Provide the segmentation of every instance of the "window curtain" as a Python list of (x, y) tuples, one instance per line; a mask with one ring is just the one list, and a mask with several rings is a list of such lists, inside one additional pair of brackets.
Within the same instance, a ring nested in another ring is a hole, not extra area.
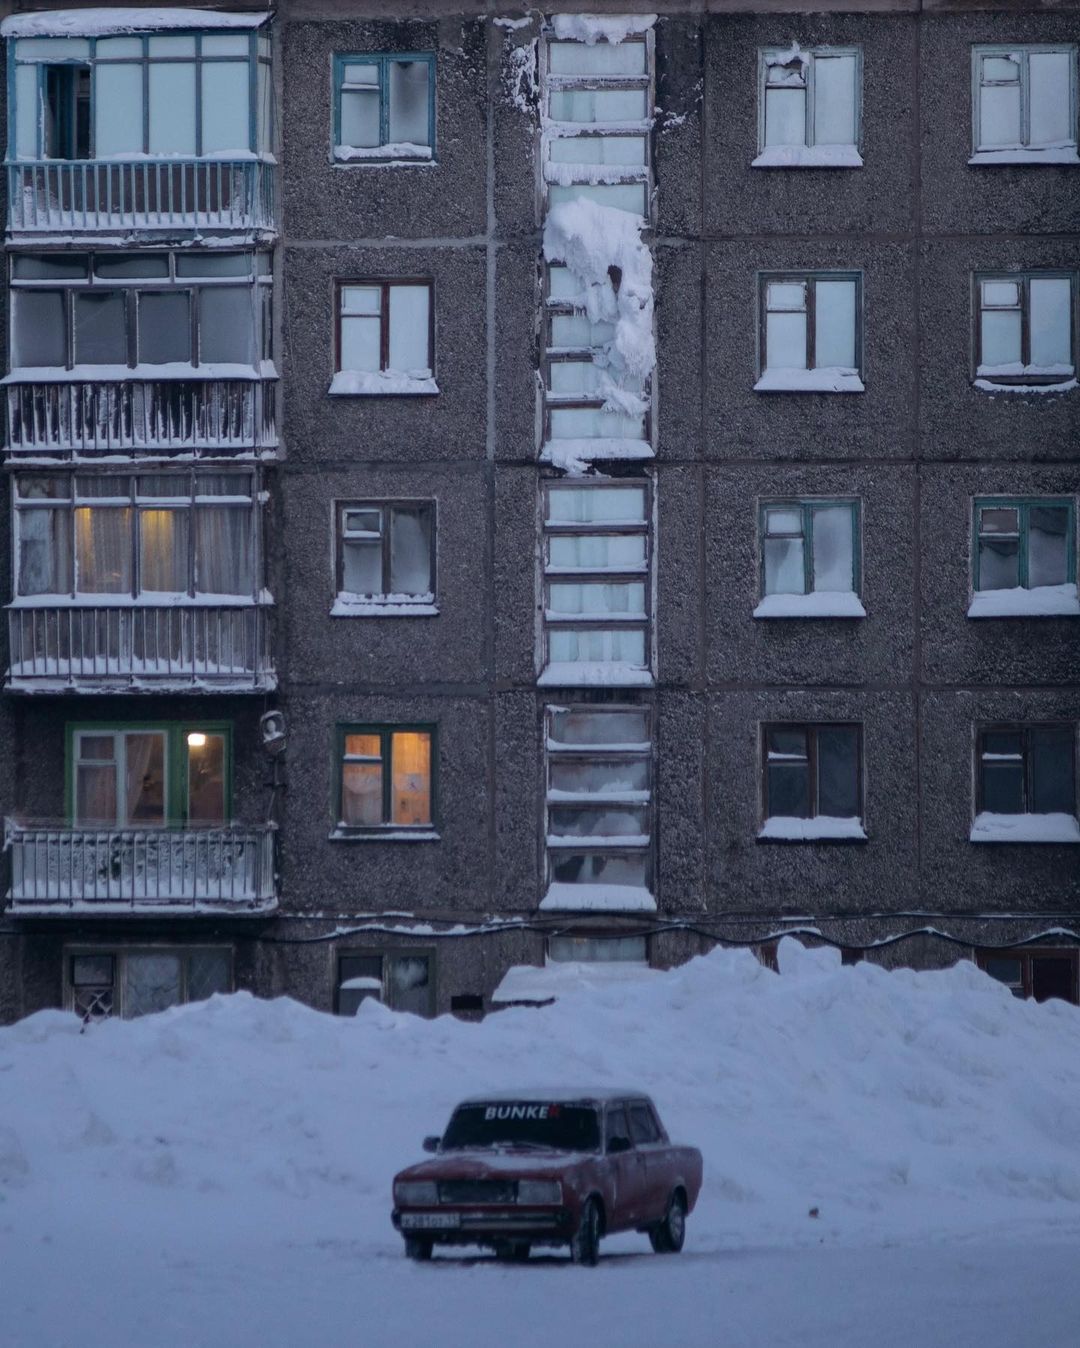
[(250, 507), (214, 507), (200, 506), (195, 509), (195, 586), (198, 593), (205, 595), (252, 595), (254, 588), (254, 555)]
[(130, 594), (132, 590), (132, 513), (129, 507), (82, 507), (75, 510), (77, 590), (84, 593)]
[(189, 513), (183, 510), (144, 510), (140, 511), (140, 592), (188, 593)]
[(422, 825), (431, 823), (430, 781), (430, 735), (420, 732), (394, 732), (392, 748), (392, 780), (393, 824)]

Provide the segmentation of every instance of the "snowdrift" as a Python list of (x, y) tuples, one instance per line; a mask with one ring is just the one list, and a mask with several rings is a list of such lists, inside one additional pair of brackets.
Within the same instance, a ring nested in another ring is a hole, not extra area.
[[(790, 940), (781, 945), (782, 975), (763, 969), (748, 951), (717, 951), (670, 973), (577, 990), (544, 1010), (507, 1010), (479, 1024), (413, 1018), (367, 1001), (354, 1021), (334, 1018), (285, 1000), (265, 1002), (240, 993), (134, 1022), (81, 1026), (72, 1015), (46, 1011), (0, 1032), (0, 1234), (46, 1240), (51, 1223), (126, 1226), (164, 1243), (179, 1231), (211, 1233), (225, 1243), (271, 1228), (302, 1244), (347, 1239), (360, 1251), (396, 1254), (399, 1243), (389, 1224), (390, 1180), (395, 1169), (419, 1157), (421, 1136), (441, 1129), (452, 1106), (464, 1093), (526, 1085), (641, 1085), (653, 1094), (674, 1140), (694, 1142), (705, 1154), (705, 1188), (690, 1227), (689, 1249), (729, 1249), (750, 1244), (885, 1243), (972, 1233), (1080, 1230), (1080, 1011), (1063, 1003), (1023, 1004), (967, 962), (941, 973), (886, 972), (869, 964), (841, 968), (834, 951), (809, 952)], [(634, 1249), (643, 1236), (618, 1238)]]

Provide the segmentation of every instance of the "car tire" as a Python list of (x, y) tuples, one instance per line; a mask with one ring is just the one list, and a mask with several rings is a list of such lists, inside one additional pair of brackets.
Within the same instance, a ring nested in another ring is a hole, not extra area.
[(432, 1259), (433, 1243), (430, 1238), (411, 1236), (405, 1238), (405, 1254), (409, 1259), (422, 1262)]
[(676, 1191), (670, 1196), (664, 1216), (661, 1221), (649, 1230), (650, 1242), (654, 1251), (658, 1253), (677, 1253), (681, 1251), (685, 1242), (686, 1205), (681, 1193)]
[(578, 1229), (570, 1243), (570, 1254), (572, 1262), (589, 1267), (595, 1266), (598, 1261), (601, 1229), (601, 1217), (599, 1205), (595, 1199), (589, 1198), (583, 1206)]

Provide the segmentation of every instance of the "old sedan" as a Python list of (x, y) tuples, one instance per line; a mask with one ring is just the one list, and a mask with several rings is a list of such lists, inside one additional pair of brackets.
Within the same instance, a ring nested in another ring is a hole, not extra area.
[(454, 1111), (443, 1136), (425, 1138), (424, 1148), (436, 1156), (400, 1172), (394, 1179), (392, 1222), (404, 1237), (406, 1254), (415, 1259), (430, 1259), (435, 1245), (477, 1245), (492, 1248), (501, 1259), (527, 1259), (532, 1246), (568, 1246), (574, 1262), (596, 1264), (601, 1236), (630, 1229), (648, 1234), (654, 1251), (673, 1254), (683, 1247), (686, 1219), (699, 1196), (703, 1161), (697, 1148), (672, 1145), (650, 1099), (638, 1091), (578, 1091), (528, 1091), (466, 1099)]

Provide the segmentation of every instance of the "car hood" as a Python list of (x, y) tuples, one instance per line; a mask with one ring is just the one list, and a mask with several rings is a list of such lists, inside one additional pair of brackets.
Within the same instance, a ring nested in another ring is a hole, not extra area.
[(400, 1172), (395, 1178), (403, 1180), (471, 1179), (542, 1176), (553, 1173), (563, 1174), (593, 1158), (591, 1153), (549, 1151), (476, 1149), (472, 1150), (453, 1150), (416, 1164)]

